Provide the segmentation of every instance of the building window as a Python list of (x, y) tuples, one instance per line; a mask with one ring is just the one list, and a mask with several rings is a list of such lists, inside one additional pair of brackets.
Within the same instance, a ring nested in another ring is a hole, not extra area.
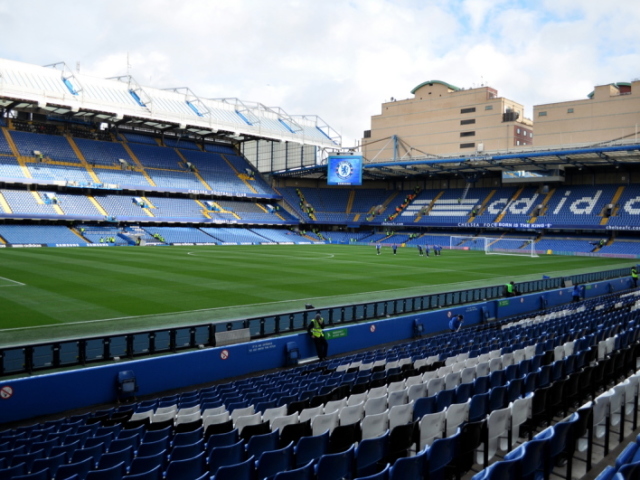
[(476, 120), (474, 119), (465, 119), (460, 121), (460, 125), (476, 124)]
[(485, 110), (493, 110), (493, 105), (486, 105), (485, 108)]
[(476, 109), (475, 107), (471, 107), (469, 108), (465, 108), (461, 109), (460, 113), (463, 114), (469, 113), (473, 113), (477, 110)]
[[(517, 130), (517, 134), (521, 134), (521, 130), (519, 127)], [(526, 136), (526, 131), (525, 134)]]
[(475, 131), (468, 131), (464, 132), (460, 132), (460, 137), (470, 137), (475, 136)]
[(460, 144), (460, 146), (461, 149), (469, 148), (473, 148), (475, 147), (475, 143), (464, 143)]
[(545, 111), (540, 111), (538, 114), (539, 117), (546, 116), (547, 116), (547, 112)]
[(568, 108), (567, 111), (567, 113), (574, 113), (574, 109), (572, 108)]
[(516, 145), (520, 146), (518, 145), (520, 145), (520, 141), (518, 139), (516, 142)]

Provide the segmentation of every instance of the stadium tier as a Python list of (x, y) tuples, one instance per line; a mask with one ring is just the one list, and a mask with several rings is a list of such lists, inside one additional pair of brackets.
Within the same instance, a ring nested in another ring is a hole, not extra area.
[[(469, 472), (476, 478), (523, 478), (495, 473), (512, 469), (582, 478), (591, 468), (629, 472), (638, 447), (633, 440), (640, 382), (635, 363), (639, 347), (638, 298), (635, 294), (619, 293), (538, 312), (509, 317), (491, 326), (473, 325), (456, 332), (444, 333), (340, 356), (325, 362), (261, 373), (139, 401), (135, 400), (136, 387), (120, 394), (134, 400), (120, 406), (108, 406), (0, 431), (0, 472), (9, 478), (44, 471), (40, 478), (63, 478), (80, 473), (88, 478), (122, 478), (124, 474), (158, 476), (157, 471), (166, 471), (166, 478), (201, 478), (249, 469), (246, 479), (286, 474), (297, 478), (298, 469), (316, 469), (318, 480), (333, 478), (338, 467), (344, 476), (358, 478), (392, 470), (392, 479), (435, 478), (446, 472), (461, 478)], [(614, 466), (605, 466), (607, 453), (630, 442)], [(118, 377), (136, 383), (136, 372), (124, 370)]]

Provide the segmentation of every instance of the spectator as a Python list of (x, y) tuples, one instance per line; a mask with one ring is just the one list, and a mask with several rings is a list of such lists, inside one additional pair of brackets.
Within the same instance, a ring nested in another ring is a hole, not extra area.
[(449, 323), (449, 327), (452, 332), (456, 332), (460, 330), (464, 321), (464, 318), (462, 314), (455, 316), (451, 319)]

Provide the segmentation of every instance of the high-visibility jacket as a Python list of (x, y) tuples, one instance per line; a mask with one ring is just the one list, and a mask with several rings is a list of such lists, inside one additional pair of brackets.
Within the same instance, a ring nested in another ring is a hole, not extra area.
[(507, 283), (509, 284), (506, 284), (506, 287), (507, 293), (513, 293), (513, 285), (511, 283)]
[(632, 278), (637, 279), (638, 277), (638, 273), (636, 268), (632, 266), (631, 273)]
[(311, 321), (312, 325), (310, 331), (313, 337), (319, 338), (320, 337), (324, 337), (324, 333), (320, 324), (314, 317)]

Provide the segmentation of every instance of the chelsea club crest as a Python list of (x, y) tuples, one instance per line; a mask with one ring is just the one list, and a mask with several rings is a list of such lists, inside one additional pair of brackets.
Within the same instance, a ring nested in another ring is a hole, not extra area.
[(344, 160), (338, 163), (336, 171), (336, 175), (340, 178), (344, 180), (348, 179), (353, 173), (353, 167), (350, 161)]

